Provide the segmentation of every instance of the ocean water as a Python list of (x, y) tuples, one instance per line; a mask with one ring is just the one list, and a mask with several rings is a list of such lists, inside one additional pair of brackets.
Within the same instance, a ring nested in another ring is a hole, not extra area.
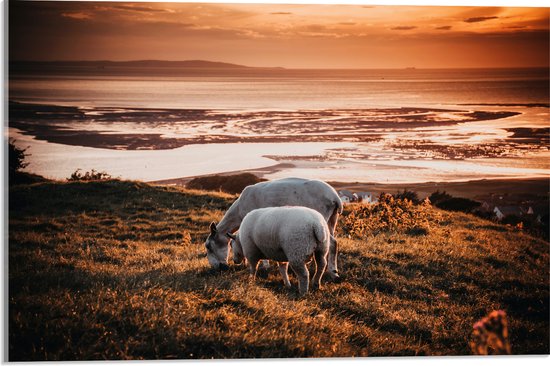
[[(158, 134), (162, 138), (202, 139), (200, 144), (186, 144), (169, 149), (129, 150), (93, 146), (82, 139), (77, 143), (49, 141), (35, 134), (23, 124), (9, 130), (10, 135), (31, 154), (27, 170), (53, 178), (64, 179), (77, 168), (103, 170), (122, 178), (156, 180), (257, 168), (284, 163), (285, 168), (272, 172), (267, 178), (298, 176), (330, 180), (396, 183), (432, 181), (455, 181), (488, 178), (550, 177), (549, 141), (541, 131), (549, 128), (549, 78), (547, 69), (405, 70), (274, 70), (254, 69), (228, 70), (139, 69), (58, 68), (46, 71), (34, 70), (9, 73), (9, 99), (16, 102), (80, 107), (86, 118), (77, 119), (60, 116), (43, 120), (22, 121), (31, 124), (42, 124), (77, 133), (84, 131), (104, 135)], [(169, 114), (161, 109), (199, 109), (208, 111), (200, 118), (180, 117), (179, 113)], [(488, 113), (513, 112), (502, 118), (488, 118)], [(225, 143), (204, 138), (209, 136), (232, 138)], [(133, 117), (135, 111), (148, 112), (138, 120)]]
[(194, 73), (174, 70), (143, 68), (105, 70), (101, 69), (69, 68), (43, 73), (10, 74), (9, 87), (9, 99), (37, 103), (99, 107), (185, 108), (253, 110), (288, 110), (366, 108), (421, 106), (444, 106), (476, 103), (503, 104), (549, 103), (548, 69), (534, 69), (404, 70), (236, 70), (216, 74), (208, 70), (199, 70)]

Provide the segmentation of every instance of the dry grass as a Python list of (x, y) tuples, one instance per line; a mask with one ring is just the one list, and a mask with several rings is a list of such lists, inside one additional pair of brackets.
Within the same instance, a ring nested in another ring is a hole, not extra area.
[(549, 353), (549, 243), (468, 215), (423, 207), (422, 233), (411, 232), (397, 224), (375, 234), (364, 231), (352, 234), (340, 227), (340, 266), (344, 281), (340, 283), (325, 283), (322, 290), (298, 300), (296, 290), (287, 291), (275, 269), (267, 278), (252, 282), (243, 268), (233, 266), (227, 273), (211, 273), (202, 247), (209, 223), (220, 218), (236, 196), (151, 186), (136, 182), (110, 181), (106, 182), (42, 183), (12, 187), (9, 193), (9, 360), (54, 360), (362, 356), (403, 355), (469, 355), (473, 324), (494, 309), (503, 309), (508, 315), (512, 354)]

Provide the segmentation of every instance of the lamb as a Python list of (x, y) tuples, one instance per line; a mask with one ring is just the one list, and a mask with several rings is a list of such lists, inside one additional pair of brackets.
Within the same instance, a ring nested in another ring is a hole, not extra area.
[(245, 188), (238, 199), (234, 202), (217, 225), (213, 222), (210, 226), (210, 233), (205, 242), (208, 260), (211, 266), (216, 269), (228, 269), (229, 245), (228, 233), (233, 233), (238, 230), (244, 217), (251, 211), (258, 208), (288, 206), (304, 206), (316, 210), (321, 214), (328, 225), (331, 236), (328, 258), (328, 274), (332, 280), (339, 280), (337, 264), (337, 243), (334, 237), (336, 225), (343, 208), (341, 200), (335, 190), (325, 182), (299, 178), (285, 178), (251, 185)]
[(247, 214), (243, 220), (237, 235), (227, 234), (232, 240), (234, 260), (238, 265), (246, 257), (250, 272), (255, 277), (258, 262), (263, 259), (269, 259), (279, 262), (279, 268), (286, 287), (290, 287), (288, 276), (288, 264), (298, 277), (300, 296), (306, 295), (309, 288), (309, 272), (306, 264), (314, 257), (316, 265), (316, 270), (313, 280), (312, 288), (320, 288), (322, 276), (326, 268), (331, 235), (326, 221), (320, 213), (312, 209), (298, 206), (291, 207), (272, 207), (256, 209)]

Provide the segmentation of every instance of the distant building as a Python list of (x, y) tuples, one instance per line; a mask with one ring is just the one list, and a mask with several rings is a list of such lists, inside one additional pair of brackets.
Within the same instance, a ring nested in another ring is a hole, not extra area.
[(523, 214), (522, 210), (517, 206), (495, 206), (493, 212), (494, 212), (497, 219), (500, 220), (504, 219), (505, 217), (513, 215), (518, 216), (522, 216)]
[(337, 192), (342, 202), (346, 204), (354, 201), (354, 197), (352, 193), (350, 191), (346, 190), (341, 190)]
[(486, 201), (485, 201), (481, 204), (480, 208), (485, 211), (488, 212), (494, 212), (495, 205), (493, 203)]
[(370, 192), (363, 192), (361, 191), (353, 193), (348, 190), (340, 190), (337, 192), (342, 202), (347, 203), (358, 202), (372, 204), (378, 203), (378, 197), (374, 193)]
[(373, 204), (378, 202), (378, 198), (371, 192), (357, 192), (356, 194), (358, 197), (359, 202)]

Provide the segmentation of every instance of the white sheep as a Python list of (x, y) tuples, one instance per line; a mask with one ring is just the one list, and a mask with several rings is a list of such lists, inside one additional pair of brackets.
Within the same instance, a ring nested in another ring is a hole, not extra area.
[[(228, 233), (233, 233), (238, 230), (244, 218), (251, 210), (268, 207), (291, 206), (304, 206), (318, 211), (324, 218), (328, 225), (331, 235), (334, 236), (337, 222), (342, 210), (342, 203), (336, 191), (329, 185), (323, 181), (298, 178), (285, 178), (276, 180), (258, 183), (245, 188), (238, 199), (234, 202), (217, 225), (213, 222), (210, 226), (210, 233), (205, 242), (208, 260), (211, 266), (216, 269), (228, 269), (229, 245)], [(328, 257), (328, 276), (335, 281), (339, 279), (337, 260), (338, 249), (336, 240), (331, 240)]]
[(320, 213), (312, 209), (299, 206), (290, 207), (268, 207), (254, 210), (247, 214), (243, 220), (237, 235), (227, 235), (232, 238), (234, 261), (238, 264), (247, 259), (250, 272), (255, 277), (258, 262), (263, 259), (269, 259), (279, 262), (279, 267), (285, 286), (290, 287), (288, 276), (288, 264), (298, 277), (299, 285), (299, 292), (301, 296), (307, 293), (309, 288), (309, 272), (306, 264), (314, 257), (316, 265), (316, 270), (313, 280), (313, 288), (320, 288), (321, 278), (326, 268), (331, 235), (326, 221)]

